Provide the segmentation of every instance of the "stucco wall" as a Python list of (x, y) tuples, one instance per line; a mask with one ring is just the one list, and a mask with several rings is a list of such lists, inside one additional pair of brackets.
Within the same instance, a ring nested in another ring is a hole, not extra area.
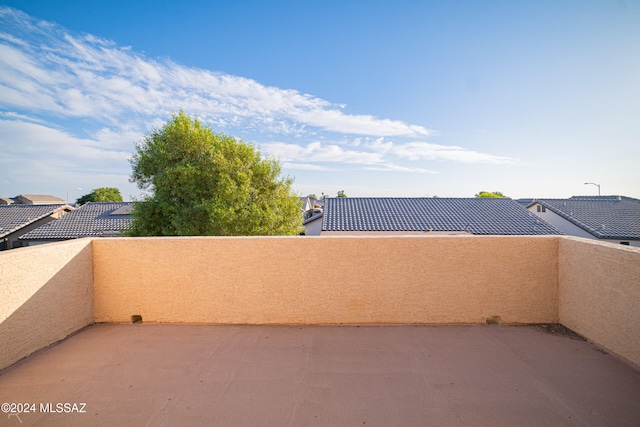
[(428, 324), (479, 323), (498, 315), (503, 323), (545, 323), (558, 321), (603, 347), (640, 366), (640, 250), (572, 237), (386, 236), (296, 237), (266, 238), (170, 238), (138, 239), (118, 238), (86, 239), (0, 252), (0, 369), (54, 342), (93, 322), (131, 322), (131, 315), (140, 315), (145, 322), (252, 324), (424, 323)]
[(557, 239), (552, 237), (413, 237), (298, 237), (261, 238), (189, 238), (95, 239), (93, 243), (94, 259), (95, 316), (96, 322), (131, 322), (131, 315), (141, 315), (144, 322), (193, 322), (233, 324), (435, 323), (484, 323), (488, 317), (499, 316), (503, 323), (557, 322)]
[(599, 345), (619, 355), (640, 367), (640, 249), (619, 245), (608, 244), (580, 238), (566, 237), (559, 240), (559, 317), (561, 323)]
[(93, 322), (92, 253), (90, 239), (80, 240), (0, 252), (0, 369), (5, 367), (38, 350), (62, 339), (72, 333)]

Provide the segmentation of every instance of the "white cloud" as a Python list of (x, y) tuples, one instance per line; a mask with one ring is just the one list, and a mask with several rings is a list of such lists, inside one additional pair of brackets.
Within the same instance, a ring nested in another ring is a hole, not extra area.
[(15, 120), (28, 122), (37, 123), (52, 127), (55, 127), (55, 125), (39, 118), (26, 115), (20, 114), (13, 112), (0, 112), (0, 117), (5, 118), (11, 120)]
[(332, 144), (325, 144), (317, 141), (308, 144), (304, 146), (297, 144), (278, 142), (261, 144), (260, 148), (268, 155), (278, 157), (282, 162), (302, 161), (300, 162), (343, 163), (368, 164), (379, 164), (383, 162), (383, 157), (377, 153), (362, 151), (347, 150), (338, 145)]
[(146, 116), (167, 116), (179, 108), (209, 118), (223, 116), (235, 124), (240, 119), (259, 129), (261, 125), (266, 125), (268, 132), (291, 130), (290, 122), (296, 123), (295, 129), (308, 126), (331, 132), (380, 136), (424, 136), (430, 133), (426, 128), (396, 120), (382, 119), (367, 115), (344, 114), (341, 106), (297, 91), (265, 86), (251, 79), (181, 66), (170, 61), (156, 61), (94, 36), (75, 36), (52, 24), (35, 27), (29, 17), (20, 12), (5, 8), (0, 15), (1, 22), (16, 33), (0, 38), (0, 85), (1, 105), (11, 108), (25, 108), (72, 117), (98, 118), (104, 122), (112, 124), (132, 114)]
[(514, 159), (486, 154), (454, 146), (446, 146), (421, 142), (412, 142), (400, 144), (378, 138), (363, 143), (359, 138), (349, 145), (357, 147), (357, 151), (340, 145), (316, 141), (303, 146), (295, 143), (276, 142), (261, 144), (261, 149), (265, 154), (278, 158), (287, 167), (297, 164), (338, 163), (343, 163), (362, 166), (366, 170), (423, 173), (438, 173), (421, 166), (402, 164), (398, 162), (415, 161), (452, 161), (462, 163), (509, 164), (516, 163)]
[(328, 171), (333, 169), (331, 168), (315, 164), (309, 163), (285, 162), (280, 165), (285, 169), (294, 170), (299, 170), (322, 171)]
[(369, 170), (387, 172), (405, 172), (425, 174), (436, 174), (440, 172), (418, 167), (413, 167), (403, 166), (391, 163), (387, 163), (379, 166), (366, 166), (362, 169)]
[[(129, 136), (103, 130), (97, 134), (98, 139), (78, 138), (73, 136), (64, 131), (36, 123), (32, 123), (18, 120), (6, 120), (0, 119), (0, 140), (2, 144), (3, 157), (0, 163), (11, 163), (12, 159), (21, 158), (25, 161), (44, 161), (64, 167), (83, 168), (88, 170), (103, 169), (120, 169), (128, 173), (127, 169), (122, 169), (130, 155), (132, 145), (122, 150), (115, 149)], [(7, 166), (16, 166), (14, 163)]]
[(518, 162), (516, 159), (483, 153), (456, 146), (447, 146), (417, 141), (398, 144), (390, 141), (386, 142), (381, 138), (367, 144), (370, 149), (383, 155), (390, 155), (411, 160), (444, 160), (465, 163), (513, 164)]
[(136, 129), (128, 127), (118, 128), (105, 128), (100, 129), (92, 134), (91, 136), (98, 146), (111, 150), (119, 150), (123, 152), (133, 152), (134, 143), (141, 141), (144, 137), (143, 133)]

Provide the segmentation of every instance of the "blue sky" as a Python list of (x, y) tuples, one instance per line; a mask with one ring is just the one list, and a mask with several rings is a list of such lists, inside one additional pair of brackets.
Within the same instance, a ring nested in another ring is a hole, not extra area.
[(265, 156), (277, 157), (300, 195), (345, 192), (349, 196), (412, 196), (471, 197), (481, 190), (500, 191), (512, 197), (564, 197), (597, 194), (597, 188), (584, 182), (600, 183), (602, 193), (640, 197), (640, 0), (508, 1), (185, 1), (175, 2), (0, 1), (0, 197), (26, 193), (53, 194), (74, 199), (96, 187), (117, 186), (125, 198), (140, 197), (140, 191), (128, 181), (133, 144), (180, 109), (209, 123), (215, 131), (233, 135), (256, 145)]

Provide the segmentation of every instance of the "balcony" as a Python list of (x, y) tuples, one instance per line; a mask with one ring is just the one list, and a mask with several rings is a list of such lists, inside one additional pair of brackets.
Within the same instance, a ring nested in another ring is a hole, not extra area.
[[(264, 425), (639, 425), (640, 409), (640, 250), (563, 236), (543, 237), (414, 236), (352, 237), (301, 238), (118, 238), (86, 239), (13, 250), (0, 255), (0, 402), (35, 403), (35, 412), (0, 414), (3, 425)], [(57, 403), (76, 403), (84, 412), (65, 413), (65, 405), (56, 413)]]

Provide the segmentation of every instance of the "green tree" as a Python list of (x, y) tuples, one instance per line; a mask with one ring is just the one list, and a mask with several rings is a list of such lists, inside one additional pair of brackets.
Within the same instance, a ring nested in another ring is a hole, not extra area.
[(477, 198), (507, 198), (507, 196), (506, 196), (500, 192), (494, 192), (480, 191), (479, 193), (474, 196)]
[(118, 188), (110, 187), (101, 187), (92, 190), (91, 192), (82, 196), (76, 200), (76, 204), (85, 204), (89, 202), (120, 202), (124, 201)]
[(296, 235), (302, 230), (302, 221), (298, 196), (291, 191), (291, 177), (280, 178), (281, 167), (276, 160), (262, 159), (259, 151), (251, 145), (226, 135), (215, 133), (196, 118), (192, 119), (181, 111), (160, 129), (152, 132), (137, 144), (131, 160), (132, 168), (131, 181), (150, 193), (141, 203), (134, 203), (134, 218), (130, 234), (136, 236), (177, 235)]
[(347, 196), (344, 191), (345, 190), (339, 190), (337, 194), (337, 197), (342, 198), (346, 198)]

